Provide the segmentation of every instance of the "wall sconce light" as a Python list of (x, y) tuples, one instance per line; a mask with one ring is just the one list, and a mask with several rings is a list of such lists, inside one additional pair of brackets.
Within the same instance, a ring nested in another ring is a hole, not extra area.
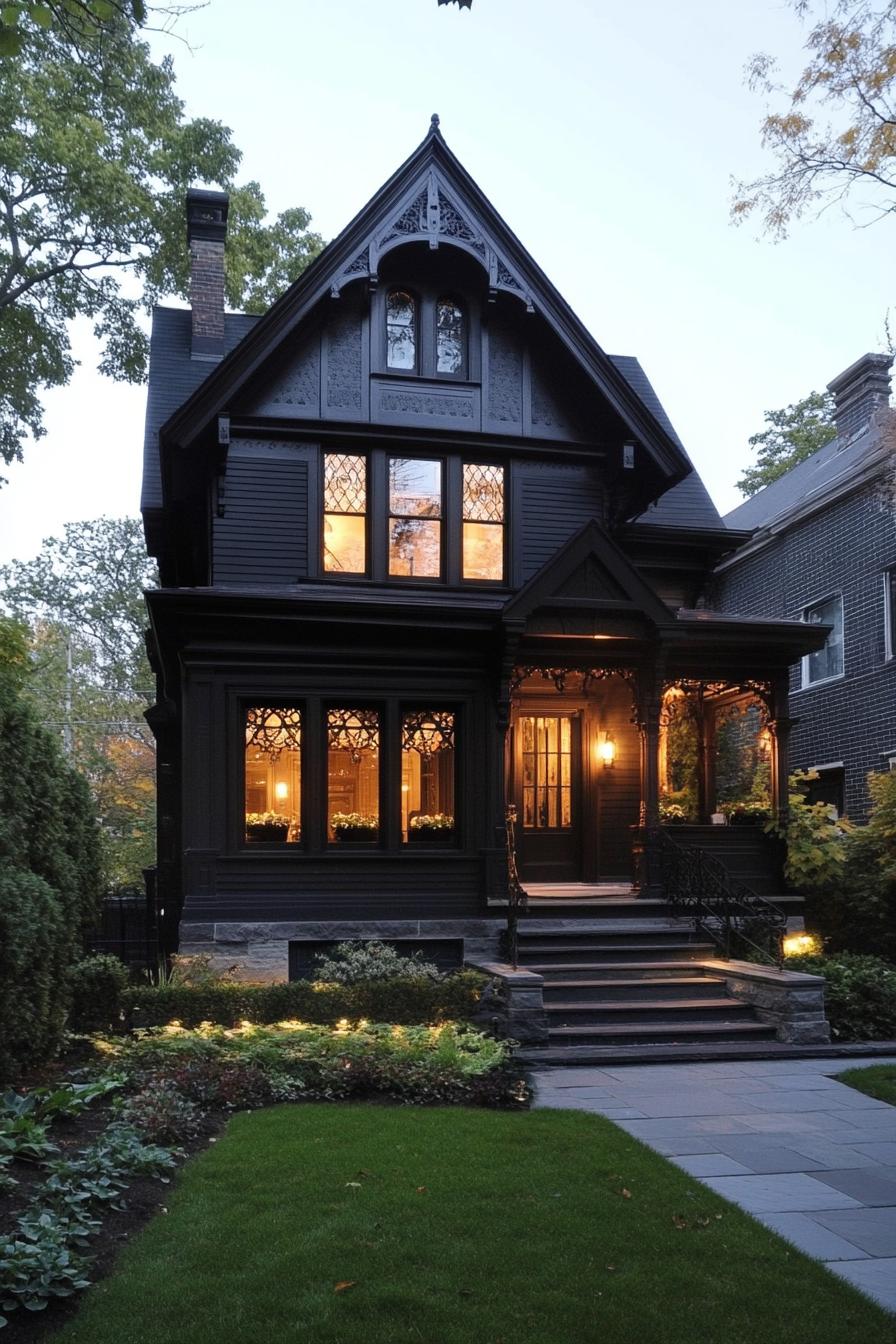
[(288, 783), (280, 781), (275, 784), (274, 794), (275, 792), (275, 798), (279, 801), (287, 800), (289, 793)]
[(615, 740), (611, 733), (605, 732), (603, 736), (603, 741), (598, 743), (598, 755), (605, 769), (613, 766), (615, 761), (616, 753), (616, 745)]

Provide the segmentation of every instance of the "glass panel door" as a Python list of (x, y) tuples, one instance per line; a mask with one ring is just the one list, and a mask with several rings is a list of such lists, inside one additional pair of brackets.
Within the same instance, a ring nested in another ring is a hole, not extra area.
[(523, 795), (522, 822), (524, 830), (569, 830), (572, 826), (572, 724), (570, 716), (528, 715), (519, 719), (522, 741), (522, 773)]

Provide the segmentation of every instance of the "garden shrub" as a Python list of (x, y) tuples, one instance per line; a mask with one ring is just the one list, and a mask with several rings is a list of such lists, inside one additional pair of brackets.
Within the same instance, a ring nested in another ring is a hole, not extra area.
[(424, 1024), (447, 1020), (468, 1020), (476, 1013), (487, 978), (478, 972), (467, 970), (451, 973), (437, 980), (419, 975), (345, 985), (305, 981), (296, 981), (265, 985), (217, 983), (204, 988), (172, 985), (127, 988), (121, 996), (127, 1022), (134, 1026), (160, 1026), (175, 1019), (189, 1028), (207, 1021), (230, 1027), (244, 1021), (262, 1024), (297, 1018), (310, 1023), (335, 1024), (342, 1019), (384, 1021), (400, 1025)]
[(890, 1040), (896, 1037), (896, 966), (876, 956), (850, 953), (840, 953), (832, 956), (800, 956), (787, 958), (786, 969), (824, 976), (826, 983), (825, 1002), (827, 1015), (833, 1036), (844, 1041)]
[(64, 911), (56, 894), (43, 879), (0, 858), (0, 1060), (0, 1080), (14, 1079), (23, 1069), (51, 1057), (60, 1043), (68, 1008), (67, 968), (70, 956), (70, 934)]
[[(825, 890), (842, 880), (846, 869), (847, 837), (852, 828), (848, 819), (831, 817), (831, 810), (826, 803), (809, 804), (806, 796), (809, 785), (819, 777), (815, 772), (795, 772), (789, 778), (789, 818), (783, 834), (787, 850), (785, 873), (787, 880), (798, 892), (811, 893)], [(781, 835), (781, 828), (774, 821), (765, 828), (770, 832)]]
[(69, 986), (71, 994), (71, 1005), (69, 1015), (69, 1028), (75, 1031), (84, 1032), (114, 1029), (120, 1023), (122, 1014), (122, 994), (129, 984), (128, 968), (117, 957), (107, 954), (95, 954), (78, 961), (69, 971)]
[(155, 1078), (150, 1086), (128, 1099), (120, 1109), (119, 1116), (122, 1122), (137, 1131), (142, 1138), (154, 1144), (183, 1141), (196, 1136), (203, 1128), (203, 1117), (200, 1108), (180, 1091), (173, 1081), (163, 1078)]
[(400, 953), (391, 945), (375, 940), (341, 941), (331, 952), (319, 954), (315, 959), (314, 981), (348, 985), (366, 982), (416, 977), (440, 978), (440, 972), (435, 964), (425, 962), (419, 952), (407, 956)]

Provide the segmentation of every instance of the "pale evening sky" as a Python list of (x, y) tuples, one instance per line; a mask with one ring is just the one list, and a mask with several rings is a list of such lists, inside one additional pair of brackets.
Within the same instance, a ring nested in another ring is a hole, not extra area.
[[(743, 86), (743, 66), (756, 49), (774, 51), (788, 77), (802, 68), (802, 30), (788, 7), (765, 0), (718, 5), (717, 0), (642, 0), (625, 8), (599, 0), (474, 0), (473, 11), (437, 7), (435, 0), (214, 0), (180, 24), (192, 47), (154, 38), (156, 51), (172, 50), (187, 111), (228, 123), (244, 155), (241, 177), (259, 179), (273, 211), (303, 203), (326, 239), (334, 236), (423, 138), (433, 111), (439, 112), (445, 139), (607, 352), (638, 355), (720, 509), (740, 502), (734, 483), (748, 457), (746, 439), (762, 426), (762, 410), (784, 405), (823, 385), (865, 351), (883, 348), (892, 274), (893, 226), (886, 221), (858, 230), (838, 211), (794, 227), (789, 241), (775, 245), (729, 223), (730, 174), (750, 178), (770, 163), (757, 136), (764, 102)], [(71, 386), (46, 395), (48, 436), (26, 448), (26, 463), (3, 470), (10, 483), (0, 489), (0, 562), (34, 555), (43, 537), (60, 532), (66, 521), (137, 512), (145, 389), (117, 385), (95, 373), (91, 334), (86, 326), (75, 343), (82, 364)]]

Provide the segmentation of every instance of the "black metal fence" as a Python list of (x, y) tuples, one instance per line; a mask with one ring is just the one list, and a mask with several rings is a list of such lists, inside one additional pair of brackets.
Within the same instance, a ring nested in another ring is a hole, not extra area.
[(160, 915), (156, 894), (155, 869), (149, 869), (144, 872), (145, 884), (143, 889), (135, 886), (119, 888), (107, 893), (103, 900), (98, 923), (88, 936), (87, 945), (91, 952), (112, 954), (118, 957), (133, 971), (156, 974), (162, 952), (160, 941)]

